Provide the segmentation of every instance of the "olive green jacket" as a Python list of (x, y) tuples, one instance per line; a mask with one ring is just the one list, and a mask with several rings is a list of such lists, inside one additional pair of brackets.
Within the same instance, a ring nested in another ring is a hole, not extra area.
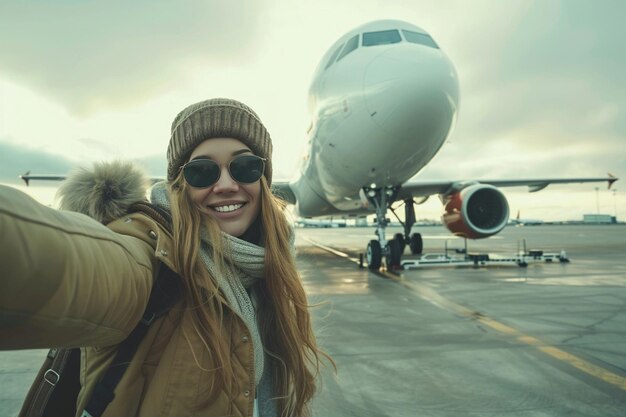
[[(78, 416), (82, 412), (97, 380), (101, 377), (114, 357), (117, 345), (127, 337), (140, 320), (146, 306), (155, 274), (161, 261), (174, 270), (171, 260), (172, 236), (161, 224), (145, 214), (137, 213), (120, 218), (105, 227), (90, 217), (78, 213), (54, 210), (37, 203), (25, 194), (12, 188), (0, 186), (0, 264), (3, 268), (0, 283), (0, 349), (24, 349), (58, 347), (82, 347), (81, 370), (81, 391), (77, 403)], [(229, 339), (239, 392), (232, 404), (222, 392), (210, 403), (206, 405), (206, 395), (215, 365), (197, 334), (188, 315), (179, 302), (169, 313), (152, 324), (118, 386), (113, 399), (103, 417), (252, 416), (255, 393), (253, 349), (246, 326), (236, 314), (226, 311), (222, 334), (215, 336)]]

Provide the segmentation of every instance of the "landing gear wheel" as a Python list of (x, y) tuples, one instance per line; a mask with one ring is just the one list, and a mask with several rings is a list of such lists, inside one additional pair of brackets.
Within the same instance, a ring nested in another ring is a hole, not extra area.
[(423, 242), (422, 237), (420, 233), (413, 233), (410, 238), (410, 242), (409, 244), (411, 251), (411, 253), (415, 255), (420, 254), (422, 254), (423, 250)]
[(403, 254), (406, 246), (406, 241), (405, 243), (404, 235), (401, 233), (396, 233), (394, 236), (394, 240), (398, 241), (400, 249), (400, 253)]
[(371, 270), (377, 270), (380, 268), (382, 259), (382, 253), (381, 249), (380, 242), (376, 240), (370, 240), (369, 245), (368, 243), (367, 249), (366, 256), (368, 264), (368, 268)]
[(393, 239), (388, 242), (388, 250), (386, 256), (387, 269), (390, 270), (400, 269), (401, 255), (401, 250), (399, 241), (397, 239)]

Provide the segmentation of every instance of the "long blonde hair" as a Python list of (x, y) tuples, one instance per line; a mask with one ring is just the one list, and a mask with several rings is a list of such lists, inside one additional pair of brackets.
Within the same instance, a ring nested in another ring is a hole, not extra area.
[[(270, 192), (266, 179), (261, 177), (261, 207), (260, 211), (261, 235), (265, 248), (264, 278), (258, 286), (260, 303), (258, 320), (265, 350), (270, 358), (269, 362), (275, 381), (274, 392), (278, 399), (278, 406), (284, 416), (305, 417), (311, 414), (308, 405), (315, 392), (315, 380), (319, 375), (322, 356), (335, 366), (332, 359), (318, 348), (313, 331), (306, 297), (290, 248), (292, 230), (285, 215), (285, 203)], [(213, 219), (202, 215), (191, 200), (181, 172), (170, 185), (174, 246), (174, 263), (182, 277), (186, 288), (188, 309), (197, 333), (204, 343), (217, 366), (211, 386), (209, 400), (222, 389), (231, 400), (238, 394), (229, 343), (231, 338), (213, 337), (224, 331), (224, 321), (227, 304), (199, 256), (201, 224), (205, 226), (213, 243), (210, 254), (218, 265), (224, 265), (227, 258), (221, 239), (219, 226)]]

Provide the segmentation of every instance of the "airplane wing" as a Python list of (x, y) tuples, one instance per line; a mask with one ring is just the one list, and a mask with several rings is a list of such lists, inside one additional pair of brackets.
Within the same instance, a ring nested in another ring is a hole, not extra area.
[(271, 189), (273, 194), (290, 204), (296, 204), (296, 198), (288, 182), (284, 181), (272, 182)]
[(52, 175), (31, 175), (29, 170), (24, 174), (19, 176), (19, 178), (23, 180), (25, 182), (26, 186), (29, 186), (30, 181), (33, 180), (40, 180), (57, 181), (61, 181), (65, 180), (66, 176)]
[[(618, 178), (608, 173), (608, 177), (568, 178), (547, 178), (525, 179), (491, 180), (490, 179), (446, 181), (430, 181), (408, 182), (402, 185), (397, 196), (398, 201), (415, 197), (420, 197), (424, 198), (436, 194), (448, 194), (460, 190), (469, 185), (474, 184), (488, 184), (497, 187), (504, 187), (527, 186), (529, 192), (536, 192), (541, 190), (552, 184), (583, 183), (592, 183), (607, 182), (609, 189)], [(287, 181), (274, 181), (271, 187), (273, 193), (290, 204), (296, 204), (296, 196)], [(19, 177), (28, 185), (31, 180), (63, 181), (67, 176), (51, 175), (31, 175), (29, 171)], [(164, 180), (164, 177), (152, 177), (150, 182), (155, 183)]]
[[(23, 180), (28, 187), (31, 180), (54, 181), (63, 181), (68, 177), (64, 175), (46, 175), (30, 174), (30, 171), (28, 171), (24, 174), (18, 177)], [(149, 179), (152, 184), (165, 180), (165, 177), (150, 177)]]
[(536, 192), (541, 190), (552, 184), (583, 183), (590, 183), (607, 182), (609, 189), (618, 178), (608, 173), (608, 177), (574, 178), (547, 178), (525, 179), (495, 180), (485, 179), (453, 181), (432, 181), (410, 182), (403, 184), (398, 193), (398, 199), (405, 199), (415, 197), (427, 197), (434, 194), (446, 194), (454, 192), (472, 184), (486, 184), (498, 187), (504, 187), (527, 186), (529, 192)]

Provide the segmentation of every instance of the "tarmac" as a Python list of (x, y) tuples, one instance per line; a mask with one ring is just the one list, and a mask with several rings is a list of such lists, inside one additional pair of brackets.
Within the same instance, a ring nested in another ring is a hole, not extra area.
[[(358, 266), (359, 254), (363, 253), (368, 240), (375, 236), (372, 228), (297, 229), (297, 264), (311, 303), (318, 343), (333, 357), (338, 369), (336, 375), (330, 365), (322, 369), (321, 384), (313, 404), (314, 416), (408, 416), (504, 416), (527, 417), (561, 416), (610, 417), (626, 416), (626, 226), (510, 226), (495, 237), (469, 243), (469, 252), (494, 253), (506, 256), (515, 254), (524, 238), (528, 248), (554, 252), (565, 251), (571, 263), (531, 263), (525, 268), (514, 265), (466, 267), (435, 266), (409, 270), (373, 272)], [(46, 351), (0, 351), (0, 417), (15, 416)], [(426, 252), (443, 252), (445, 242), (449, 248), (462, 248), (464, 244), (441, 227), (420, 227)], [(388, 228), (389, 237), (399, 230)]]

